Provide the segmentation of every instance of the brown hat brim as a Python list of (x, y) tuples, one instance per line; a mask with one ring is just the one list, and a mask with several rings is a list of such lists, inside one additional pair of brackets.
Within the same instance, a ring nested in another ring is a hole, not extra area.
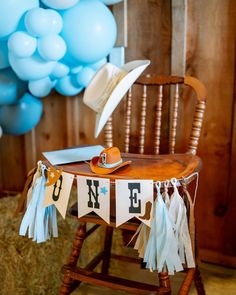
[(97, 174), (102, 174), (104, 175), (112, 173), (118, 169), (127, 165), (131, 163), (131, 161), (122, 162), (122, 163), (115, 167), (111, 168), (107, 168), (99, 167), (98, 164), (99, 157), (95, 157), (91, 159), (90, 163), (90, 167), (92, 171), (93, 172)]

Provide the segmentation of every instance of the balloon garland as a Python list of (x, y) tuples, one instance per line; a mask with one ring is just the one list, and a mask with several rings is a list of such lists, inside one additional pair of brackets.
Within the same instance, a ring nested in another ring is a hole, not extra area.
[(114, 46), (117, 34), (116, 20), (106, 5), (115, 4), (123, 0), (14, 0), (8, 1), (0, 0), (0, 128), (0, 137), (2, 133), (16, 135), (24, 134), (34, 128), (39, 121), (42, 114), (42, 102), (40, 98), (47, 96), (53, 88), (59, 93), (66, 96), (78, 95), (89, 83), (98, 69), (107, 61), (107, 57)]

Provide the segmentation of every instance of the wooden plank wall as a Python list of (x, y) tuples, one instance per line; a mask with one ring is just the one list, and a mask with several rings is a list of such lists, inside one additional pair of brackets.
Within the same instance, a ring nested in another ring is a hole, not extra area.
[(198, 229), (199, 233), (199, 243), (202, 250), (202, 257), (208, 260), (217, 261), (227, 264), (235, 265), (236, 249), (236, 239), (235, 235), (236, 229), (235, 222), (233, 221), (236, 204), (236, 194), (233, 188), (235, 183), (235, 173), (232, 165), (235, 160), (236, 151), (235, 146), (234, 110), (235, 96), (234, 88), (235, 80), (235, 61), (236, 51), (235, 47), (236, 27), (235, 23), (236, 15), (236, 2), (232, 0), (221, 1), (217, 0), (206, 1), (202, 0), (198, 1), (190, 0), (188, 3), (187, 51), (186, 62), (186, 73), (200, 78), (206, 85), (208, 92), (205, 121), (199, 150), (199, 154), (203, 159), (203, 168), (200, 179), (199, 200), (197, 204)]
[[(211, 0), (207, 1), (181, 0), (128, 0), (128, 46), (126, 50), (126, 60), (141, 59), (150, 59), (152, 63), (148, 70), (149, 73), (167, 74), (171, 72), (175, 74), (185, 70), (186, 74), (198, 77), (205, 83), (208, 91), (208, 96), (206, 113), (199, 153), (203, 160), (204, 168), (201, 173), (197, 209), (199, 241), (202, 257), (209, 261), (236, 266), (236, 246), (234, 218), (236, 205), (235, 190), (234, 185), (236, 176), (235, 171), (236, 157), (235, 88), (235, 68), (236, 2), (232, 0)], [(96, 141), (93, 136), (95, 120), (95, 114), (82, 103), (82, 96), (70, 97), (64, 97), (54, 92), (48, 97), (44, 99), (44, 113), (40, 124), (31, 132), (24, 136), (3, 136), (0, 141), (0, 191), (9, 190), (19, 191), (22, 187), (28, 170), (35, 165), (42, 152), (80, 144), (101, 143), (103, 139), (102, 134)], [(115, 128), (119, 129), (119, 118), (115, 123)], [(179, 14), (172, 15), (174, 7)], [(187, 105), (187, 109), (191, 109), (193, 105)], [(167, 121), (167, 112), (164, 116)], [(182, 61), (178, 63), (180, 57)]]

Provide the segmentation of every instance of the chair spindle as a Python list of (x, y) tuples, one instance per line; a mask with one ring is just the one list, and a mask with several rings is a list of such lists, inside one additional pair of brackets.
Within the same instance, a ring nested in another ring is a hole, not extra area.
[(143, 87), (142, 101), (141, 106), (141, 113), (140, 130), (139, 147), (139, 153), (142, 154), (144, 153), (145, 135), (146, 118), (146, 114), (147, 98), (147, 87), (145, 84)]
[(171, 117), (170, 132), (169, 150), (170, 154), (173, 154), (175, 151), (176, 137), (176, 133), (178, 114), (179, 96), (179, 84), (176, 84), (175, 87), (174, 95), (173, 100), (173, 108)]
[(112, 117), (110, 117), (107, 122), (105, 126), (104, 131), (105, 139), (104, 137), (105, 146), (108, 147), (112, 147), (113, 145), (113, 130)]
[(193, 154), (194, 155), (195, 155), (197, 151), (198, 143), (200, 136), (201, 129), (203, 121), (203, 119), (205, 108), (205, 101), (201, 100), (203, 101), (198, 101), (197, 105), (196, 106), (195, 114), (193, 119), (193, 123), (192, 127), (189, 141), (188, 152)]
[(132, 91), (130, 87), (126, 100), (126, 109), (125, 126), (125, 152), (128, 153), (129, 151), (130, 138), (131, 124), (131, 117), (132, 99)]
[(157, 103), (156, 108), (155, 119), (154, 144), (154, 152), (155, 154), (159, 154), (160, 148), (161, 127), (162, 109), (163, 91), (163, 85), (160, 85), (158, 91)]

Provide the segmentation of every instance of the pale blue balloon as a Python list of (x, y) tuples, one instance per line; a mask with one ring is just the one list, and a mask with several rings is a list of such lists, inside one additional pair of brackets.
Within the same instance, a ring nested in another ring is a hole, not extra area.
[(8, 41), (8, 47), (10, 52), (11, 50), (11, 53), (20, 58), (29, 57), (33, 55), (36, 50), (37, 46), (37, 42), (36, 38), (33, 37), (27, 33), (22, 31), (17, 31), (11, 35)]
[(51, 91), (55, 84), (56, 83), (53, 83), (49, 77), (47, 77), (39, 80), (29, 81), (28, 86), (29, 90), (31, 93), (33, 95), (37, 97), (44, 97), (48, 95)]
[(73, 77), (69, 75), (58, 80), (55, 86), (56, 91), (61, 94), (67, 96), (73, 96), (79, 94), (83, 89), (83, 87), (77, 87), (73, 82)]
[(96, 71), (102, 67), (103, 65), (107, 63), (107, 58), (104, 58), (95, 63), (91, 64), (89, 64), (89, 67), (95, 70)]
[(0, 40), (0, 69), (2, 69), (6, 68), (10, 66), (8, 58), (8, 51), (7, 40)]
[(77, 4), (80, 1), (78, 0), (41, 0), (41, 2), (45, 4), (47, 6), (55, 9), (62, 10), (70, 8)]
[(96, 73), (92, 68), (88, 67), (84, 67), (77, 75), (76, 73), (76, 81), (78, 84), (79, 85), (83, 87), (87, 87), (90, 82), (95, 74)]
[(64, 77), (68, 74), (70, 70), (68, 66), (63, 63), (59, 62), (57, 62), (53, 70), (51, 75), (50, 75), (52, 79), (58, 79)]
[(50, 23), (49, 32), (52, 33), (59, 34), (61, 32), (63, 25), (63, 21), (61, 15), (56, 11), (51, 9), (47, 9), (47, 11), (50, 17)]
[(47, 35), (38, 39), (38, 51), (41, 57), (46, 60), (49, 61), (55, 61), (59, 60), (65, 55), (66, 51), (66, 44), (62, 37), (56, 34), (49, 34), (51, 35)]
[(15, 103), (19, 97), (20, 98), (27, 90), (27, 83), (19, 79), (10, 67), (7, 68), (0, 71), (0, 105), (6, 105)]
[(20, 79), (28, 81), (31, 80), (38, 80), (46, 77), (50, 75), (52, 72), (56, 63), (57, 62), (53, 61), (48, 62), (42, 59), (38, 54), (34, 54), (33, 56), (26, 58), (18, 58), (12, 54), (10, 52), (9, 54), (9, 58), (10, 64), (13, 69)]
[(83, 68), (83, 66), (82, 65), (79, 65), (71, 67), (70, 72), (73, 74), (78, 74)]
[(122, 0), (101, 0), (104, 4), (109, 5), (113, 5), (124, 1)]
[(113, 47), (116, 41), (117, 31), (115, 19), (111, 12), (103, 3), (98, 0), (81, 0), (76, 6), (62, 12), (63, 24), (62, 35), (67, 45), (67, 53), (81, 63), (93, 63), (107, 56)]
[(48, 13), (47, 9), (39, 8), (34, 8), (32, 9), (26, 13), (25, 18), (25, 25), (28, 32), (33, 36), (37, 37), (41, 37), (47, 35), (50, 31), (50, 12)]
[(35, 7), (39, 7), (39, 1), (37, 0), (0, 0), (0, 38), (6, 37), (7, 36), (14, 32), (17, 28), (19, 24), (21, 19), (25, 13), (27, 11)]
[(6, 105), (0, 107), (0, 124), (3, 130), (3, 134), (19, 135), (23, 134), (29, 131), (37, 125), (40, 120), (42, 113), (43, 107), (42, 103), (40, 99), (33, 96), (26, 92), (15, 104), (6, 106)]
[(0, 138), (1, 138), (3, 133), (2, 128), (0, 125)]

